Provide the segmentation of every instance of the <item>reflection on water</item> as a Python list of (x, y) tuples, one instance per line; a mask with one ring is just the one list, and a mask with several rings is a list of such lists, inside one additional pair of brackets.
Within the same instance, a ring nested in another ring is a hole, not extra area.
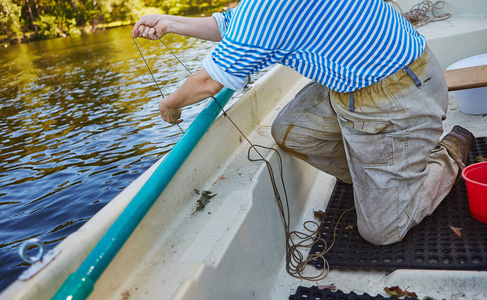
[[(159, 93), (130, 36), (130, 26), (81, 36), (17, 45), (0, 50), (0, 190), (0, 291), (7, 287), (28, 266), (21, 262), (17, 252), (22, 241), (35, 237), (42, 239), (50, 249), (83, 224), (117, 194), (171, 148), (181, 135), (179, 129), (162, 122), (158, 113)], [(164, 93), (169, 95), (188, 75), (158, 40), (153, 42), (137, 39), (139, 45)], [(202, 59), (215, 44), (194, 39), (170, 35), (164, 41), (191, 70), (200, 69)], [(203, 103), (184, 110), (182, 129), (186, 129), (202, 107)]]

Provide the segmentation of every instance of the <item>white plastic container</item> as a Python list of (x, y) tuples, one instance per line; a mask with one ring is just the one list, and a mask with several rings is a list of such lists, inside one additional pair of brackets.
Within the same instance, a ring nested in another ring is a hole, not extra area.
[[(460, 109), (463, 113), (476, 115), (481, 114), (487, 114), (487, 87), (480, 87), (482, 88), (477, 88), (455, 91), (455, 94), (457, 98)], [(477, 66), (482, 65), (487, 65), (487, 54), (482, 54), (463, 59), (454, 63), (447, 68), (447, 70), (452, 70), (457, 69)]]

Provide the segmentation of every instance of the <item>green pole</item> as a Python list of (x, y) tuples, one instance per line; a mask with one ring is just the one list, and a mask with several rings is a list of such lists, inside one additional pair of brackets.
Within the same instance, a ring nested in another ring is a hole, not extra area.
[(211, 101), (207, 107), (203, 110), (193, 122), (182, 137), (165, 158), (106, 233), (76, 271), (69, 276), (53, 297), (54, 300), (69, 300), (86, 299), (93, 290), (95, 283), (118, 252), (171, 180), (213, 122), (235, 91), (225, 88), (214, 97), (216, 101)]

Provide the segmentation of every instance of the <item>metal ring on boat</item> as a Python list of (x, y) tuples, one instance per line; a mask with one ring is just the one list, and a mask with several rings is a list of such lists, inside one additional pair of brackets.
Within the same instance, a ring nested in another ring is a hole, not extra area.
[[(45, 253), (45, 246), (43, 242), (39, 239), (38, 238), (34, 238), (26, 241), (21, 245), (19, 250), (19, 254), (23, 261), (29, 264), (33, 264), (36, 262), (41, 260)], [(25, 252), (29, 246), (37, 246), (39, 247), (39, 251), (37, 255), (33, 257), (28, 257)]]

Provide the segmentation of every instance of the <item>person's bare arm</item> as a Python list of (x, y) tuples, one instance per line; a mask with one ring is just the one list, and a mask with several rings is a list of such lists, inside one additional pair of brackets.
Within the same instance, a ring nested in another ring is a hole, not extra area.
[(219, 32), (218, 24), (213, 17), (196, 18), (153, 14), (144, 16), (135, 24), (131, 34), (133, 38), (141, 37), (153, 40), (160, 38), (168, 33), (174, 33), (217, 42), (221, 41), (220, 30)]
[(175, 124), (182, 122), (180, 118), (181, 112), (181, 108), (188, 105), (196, 103), (207, 98), (215, 95), (223, 88), (222, 84), (212, 79), (210, 75), (203, 69), (192, 75), (173, 93), (160, 101), (159, 108), (162, 119), (168, 123)]
[[(213, 17), (199, 18), (194, 18), (165, 15), (145, 15), (134, 26), (131, 36), (135, 38), (140, 37), (153, 40), (160, 38), (168, 33), (174, 33), (212, 41), (221, 41), (220, 32), (216, 21)], [(222, 84), (212, 79), (210, 75), (203, 69), (189, 77), (182, 86), (173, 93), (160, 101), (159, 108), (162, 119), (168, 123), (175, 124), (182, 122), (181, 115), (181, 108), (188, 105), (193, 104), (216, 94), (223, 88)]]

